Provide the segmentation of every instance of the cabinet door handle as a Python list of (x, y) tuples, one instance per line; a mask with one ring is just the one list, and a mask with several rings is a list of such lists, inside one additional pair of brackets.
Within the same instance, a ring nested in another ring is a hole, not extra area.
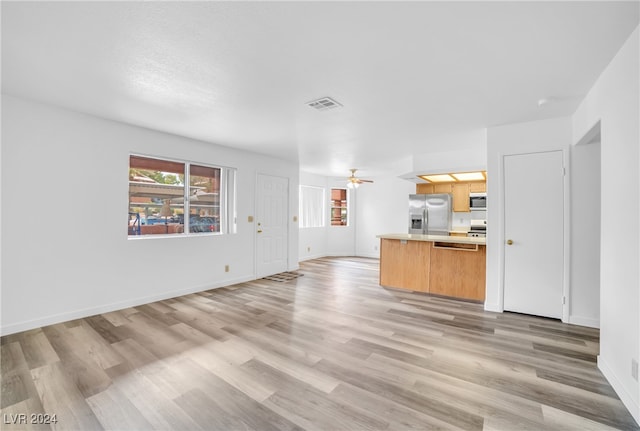
[(507, 241), (507, 245), (511, 245), (513, 244), (513, 240), (509, 239)]

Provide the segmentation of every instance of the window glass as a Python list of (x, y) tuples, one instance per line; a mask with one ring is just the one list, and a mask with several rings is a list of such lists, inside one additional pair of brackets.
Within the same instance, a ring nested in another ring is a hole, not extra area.
[(178, 217), (184, 213), (184, 177), (185, 167), (184, 163), (134, 156), (130, 156), (129, 173), (129, 235), (177, 234), (183, 232), (183, 227), (180, 223)]
[(348, 212), (347, 189), (335, 188), (331, 190), (331, 226), (348, 226)]
[(220, 232), (221, 206), (221, 198), (220, 194), (221, 186), (221, 169), (217, 168), (201, 166), (191, 164), (189, 171), (189, 181), (190, 185), (189, 200), (189, 205), (190, 219), (189, 228), (191, 233)]
[(129, 205), (128, 232), (129, 236), (218, 233), (236, 233), (235, 196), (235, 169), (225, 168), (131, 155), (129, 165)]
[(325, 191), (323, 188), (310, 186), (300, 186), (299, 206), (299, 228), (323, 227), (325, 224)]

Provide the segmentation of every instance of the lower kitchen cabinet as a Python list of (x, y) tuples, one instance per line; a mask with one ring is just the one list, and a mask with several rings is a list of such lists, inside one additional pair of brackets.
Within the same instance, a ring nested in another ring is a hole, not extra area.
[(429, 292), (429, 275), (430, 247), (426, 247), (420, 241), (392, 240), (383, 239), (381, 242), (380, 256), (380, 284), (389, 287), (404, 288), (416, 291)]
[(471, 248), (462, 248), (454, 244), (432, 242), (430, 252), (429, 293), (467, 299), (483, 301), (485, 297), (486, 261), (486, 246), (478, 246)]
[(445, 296), (480, 301), (485, 300), (486, 256), (486, 246), (474, 244), (459, 244), (447, 242), (387, 239), (382, 238), (381, 243), (380, 266), (380, 285), (388, 287), (401, 288)]

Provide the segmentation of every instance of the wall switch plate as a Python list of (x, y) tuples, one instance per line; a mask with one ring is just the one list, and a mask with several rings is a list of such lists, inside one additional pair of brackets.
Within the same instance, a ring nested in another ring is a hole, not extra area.
[(634, 359), (632, 359), (632, 368), (631, 373), (633, 378), (637, 381), (638, 381), (638, 361), (637, 361)]
[(225, 272), (229, 272), (230, 268), (230, 267), (229, 265), (225, 265)]
[(297, 222), (298, 221), (298, 217), (297, 216), (293, 216), (293, 222)]
[(252, 216), (248, 216), (248, 222), (250, 222), (250, 223), (254, 221), (254, 217)]

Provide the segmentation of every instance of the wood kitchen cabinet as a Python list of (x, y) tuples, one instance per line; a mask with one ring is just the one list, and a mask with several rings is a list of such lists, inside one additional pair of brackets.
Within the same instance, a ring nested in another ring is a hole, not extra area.
[(480, 246), (474, 248), (463, 248), (458, 245), (434, 242), (430, 254), (429, 293), (481, 301), (485, 299), (486, 259), (486, 246)]
[(463, 243), (456, 243), (452, 240), (445, 242), (414, 240), (404, 240), (381, 238), (380, 269), (380, 284), (387, 287), (402, 288), (422, 292), (477, 301), (482, 301), (485, 297), (486, 260), (486, 245)]
[(434, 193), (452, 193), (452, 184), (450, 183), (437, 183), (433, 185), (434, 187)]
[(477, 181), (475, 182), (470, 182), (469, 184), (471, 193), (482, 193), (486, 192), (486, 182), (482, 181), (483, 182)]
[(472, 182), (467, 182), (445, 183), (438, 184), (432, 183), (422, 183), (416, 185), (416, 193), (419, 194), (446, 193), (452, 193), (452, 210), (455, 212), (470, 212), (469, 201), (469, 197), (470, 193), (475, 193), (486, 192), (486, 181), (474, 181)]
[(429, 243), (418, 241), (382, 239), (381, 243), (380, 256), (380, 284), (384, 286), (400, 288), (404, 288), (416, 291), (429, 292), (429, 273), (430, 251)]
[(434, 184), (428, 183), (421, 183), (416, 185), (416, 193), (419, 194), (431, 194), (435, 193), (434, 190)]
[(453, 202), (452, 206), (454, 212), (470, 212), (470, 205), (469, 199), (470, 187), (469, 183), (453, 183)]

